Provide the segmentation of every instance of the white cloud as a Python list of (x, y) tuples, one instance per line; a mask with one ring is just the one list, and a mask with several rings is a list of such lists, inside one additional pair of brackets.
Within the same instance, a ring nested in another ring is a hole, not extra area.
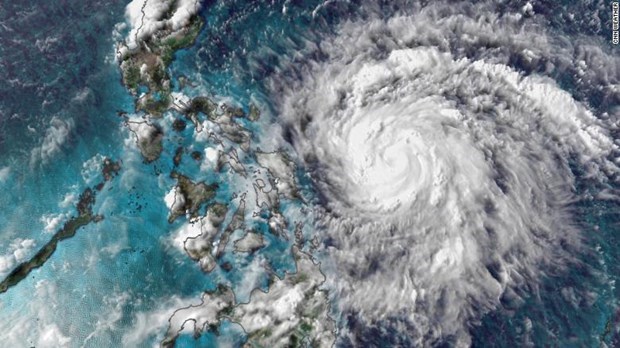
[(187, 306), (196, 301), (195, 299), (191, 300), (183, 299), (175, 296), (161, 301), (157, 307), (150, 311), (135, 313), (131, 327), (123, 337), (122, 340), (123, 345), (132, 347), (139, 346), (143, 346), (146, 341), (156, 336), (162, 338), (168, 325), (168, 321), (177, 309)]
[[(2, 330), (2, 344), (6, 347), (29, 347), (33, 346), (40, 347), (58, 348), (71, 347), (73, 342), (65, 327), (64, 327), (54, 320), (55, 314), (54, 308), (58, 307), (57, 296), (57, 289), (55, 283), (48, 280), (39, 280), (35, 286), (35, 290), (28, 299), (27, 301), (16, 300), (16, 303), (11, 304), (12, 311), (8, 311), (0, 319), (0, 330)], [(21, 306), (21, 310), (16, 310), (14, 306)], [(31, 319), (36, 316), (37, 320)]]
[(59, 228), (59, 227), (66, 221), (67, 217), (65, 214), (58, 213), (60, 214), (45, 214), (45, 215), (41, 217), (40, 221), (44, 224), (44, 231), (48, 233), (55, 233)]
[(48, 348), (70, 347), (71, 338), (64, 335), (58, 327), (58, 326), (54, 324), (50, 324), (42, 327), (37, 343), (37, 347)]
[(1, 168), (0, 171), (0, 183), (3, 183), (7, 181), (11, 173), (11, 168), (7, 166), (8, 167)]
[(82, 177), (87, 185), (93, 185), (94, 181), (100, 178), (103, 164), (104, 158), (101, 154), (97, 154), (83, 163), (81, 173)]
[(95, 324), (95, 330), (86, 336), (82, 345), (82, 347), (89, 347), (88, 342), (95, 337), (99, 337), (114, 330), (118, 329), (118, 322), (123, 318), (123, 307), (131, 300), (131, 296), (128, 292), (123, 292), (104, 297), (104, 303), (107, 310), (100, 313)]
[(72, 206), (77, 202), (78, 196), (74, 193), (68, 193), (64, 196), (63, 200), (59, 203), (59, 207), (64, 208), (66, 208)]
[(74, 127), (74, 121), (71, 119), (62, 119), (57, 117), (53, 117), (48, 128), (45, 133), (40, 146), (34, 148), (31, 152), (31, 157), (30, 162), (31, 166), (41, 163), (42, 164), (47, 164), (56, 155), (61, 152)]
[(23, 262), (27, 260), (30, 255), (36, 244), (34, 240), (30, 239), (24, 239), (18, 238), (12, 242), (9, 246), (8, 251), (4, 255), (0, 255), (0, 276), (3, 277), (7, 274), (18, 264)]
[[(574, 256), (566, 248), (580, 248), (581, 236), (572, 224), (569, 209), (574, 178), (567, 164), (571, 159), (591, 168), (592, 177), (605, 179), (605, 172), (619, 170), (609, 159), (618, 147), (609, 136), (608, 125), (551, 80), (535, 75), (525, 76), (505, 65), (511, 52), (525, 53), (528, 60), (552, 59), (551, 40), (537, 32), (528, 32), (507, 17), (482, 21), (449, 12), (458, 10), (436, 5), (412, 16), (399, 16), (386, 20), (344, 23), (337, 36), (321, 41), (321, 52), (328, 58), (301, 66), (292, 63), (287, 69), (303, 69), (303, 73), (282, 74), (271, 79), (282, 119), (292, 127), (293, 144), (300, 158), (312, 160), (307, 165), (320, 170), (312, 177), (326, 199), (327, 209), (318, 205), (314, 210), (324, 238), (330, 238), (335, 246), (328, 248), (324, 271), (342, 312), (359, 312), (361, 321), (376, 322), (392, 314), (412, 324), (408, 335), (422, 345), (450, 334), (461, 344), (469, 344), (468, 322), (499, 305), (500, 296), (526, 284), (535, 284), (545, 267), (561, 267)], [(453, 55), (453, 44), (501, 47), (505, 50), (476, 60)], [(303, 81), (290, 81), (288, 76), (306, 76)], [(599, 60), (613, 65), (613, 59), (603, 57)]]
[(163, 18), (165, 14), (169, 11), (173, 1), (169, 0), (134, 0), (126, 6), (125, 16), (131, 29), (126, 39), (127, 48), (130, 50), (137, 48), (137, 43), (146, 39), (156, 32), (164, 28), (169, 27), (174, 31), (178, 30), (189, 24), (189, 19), (200, 10), (200, 2), (196, 0), (182, 0), (176, 1), (176, 6), (173, 10), (173, 16), (167, 19)]

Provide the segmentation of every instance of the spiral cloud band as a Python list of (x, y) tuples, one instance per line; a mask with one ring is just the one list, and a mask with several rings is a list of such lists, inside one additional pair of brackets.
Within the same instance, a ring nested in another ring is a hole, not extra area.
[[(561, 269), (581, 247), (581, 235), (572, 220), (570, 206), (575, 199), (572, 166), (584, 167), (592, 177), (604, 181), (617, 169), (614, 158), (617, 148), (608, 132), (614, 125), (611, 117), (604, 121), (543, 74), (525, 74), (506, 63), (517, 52), (526, 62), (547, 60), (550, 72), (555, 66), (555, 48), (544, 35), (520, 26), (520, 16), (474, 18), (436, 7), (420, 11), (417, 15), (343, 24), (336, 36), (324, 40), (318, 48), (321, 58), (286, 67), (298, 73), (273, 78), (272, 85), (281, 114), (290, 130), (290, 141), (307, 168), (323, 198), (315, 207), (316, 220), (325, 242), (326, 261), (322, 264), (340, 312), (368, 325), (382, 325), (391, 318), (404, 319), (392, 329), (405, 332), (412, 344), (425, 345), (447, 339), (460, 346), (469, 344), (468, 325), (503, 302), (518, 298), (519, 290), (537, 282), (545, 268)], [(583, 69), (581, 76), (600, 83), (599, 66)], [(614, 66), (618, 62), (598, 51), (598, 64)]]

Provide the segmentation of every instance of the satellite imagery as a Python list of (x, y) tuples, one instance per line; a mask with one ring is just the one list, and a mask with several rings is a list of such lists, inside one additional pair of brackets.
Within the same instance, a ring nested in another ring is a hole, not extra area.
[(0, 0), (0, 348), (127, 347), (336, 347), (620, 347), (620, 84), (619, 1), (606, 0), (68, 0)]

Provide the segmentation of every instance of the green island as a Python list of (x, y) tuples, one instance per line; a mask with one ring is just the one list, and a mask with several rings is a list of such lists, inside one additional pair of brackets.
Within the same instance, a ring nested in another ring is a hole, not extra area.
[[(329, 303), (326, 292), (319, 289), (325, 278), (310, 256), (300, 250), (304, 240), (300, 225), (296, 227), (296, 245), (292, 250), (297, 266), (297, 271), (282, 278), (275, 276), (269, 283), (268, 290), (253, 289), (250, 303), (236, 303), (234, 293), (230, 287), (220, 285), (217, 290), (203, 293), (203, 304), (178, 309), (169, 319), (170, 325), (165, 337), (160, 343), (162, 347), (173, 347), (184, 325), (193, 321), (195, 338), (205, 331), (217, 332), (222, 319), (241, 325), (248, 338), (246, 345), (255, 347), (284, 346), (296, 347), (308, 345), (323, 346), (318, 339), (330, 342), (334, 340), (335, 324), (329, 316)], [(197, 133), (204, 131), (205, 120), (217, 127), (208, 129), (217, 144), (226, 139), (243, 152), (249, 153), (253, 134), (238, 118), (253, 122), (260, 120), (261, 110), (251, 102), (247, 108), (217, 102), (209, 96), (182, 97), (172, 96), (170, 69), (176, 51), (193, 45), (205, 22), (198, 15), (194, 15), (187, 26), (176, 31), (166, 27), (138, 43), (138, 47), (122, 57), (120, 66), (124, 84), (134, 96), (136, 113), (144, 113), (141, 120), (125, 118), (127, 127), (136, 134), (138, 145), (146, 164), (158, 159), (162, 151), (163, 127), (157, 125), (165, 121), (163, 114), (168, 111), (176, 112), (170, 129), (182, 137), (190, 121)], [(244, 194), (226, 227), (223, 222), (231, 207), (226, 204), (212, 202), (219, 188), (216, 183), (201, 182), (179, 173), (186, 154), (196, 161), (202, 161), (202, 152), (179, 144), (174, 150), (170, 177), (176, 180), (174, 200), (169, 208), (168, 222), (172, 223), (185, 215), (191, 224), (200, 224), (201, 235), (187, 238), (183, 244), (184, 251), (208, 274), (218, 266), (228, 273), (233, 267), (232, 263), (222, 260), (234, 232), (245, 229), (246, 200)], [(286, 238), (284, 230), (286, 223), (278, 209), (280, 197), (299, 200), (294, 174), (294, 164), (281, 153), (259, 153), (258, 164), (268, 172), (273, 181), (269, 190), (262, 185), (257, 188), (267, 201), (269, 231), (279, 237)], [(234, 241), (234, 253), (253, 253), (267, 244), (260, 232), (246, 231), (244, 238)], [(226, 163), (239, 175), (246, 177), (246, 172), (234, 148), (229, 152), (220, 152), (215, 170), (220, 172)], [(300, 297), (304, 300), (297, 304), (287, 304), (285, 317), (280, 317), (280, 310), (273, 305), (290, 296)], [(191, 83), (184, 75), (177, 78), (181, 87)], [(259, 318), (272, 318), (268, 324), (256, 326)], [(193, 313), (201, 312), (201, 319), (193, 319)], [(165, 14), (160, 20), (173, 16), (171, 12)]]
[[(93, 214), (92, 208), (95, 202), (96, 195), (96, 191), (90, 188), (86, 188), (81, 194), (78, 202), (76, 208), (78, 215), (72, 218), (64, 224), (62, 228), (53, 235), (50, 241), (45, 244), (31, 259), (18, 265), (0, 284), (0, 293), (3, 293), (23, 280), (34, 270), (42, 266), (53, 254), (57, 248), (60, 241), (73, 237), (79, 228), (87, 225), (92, 222), (98, 222), (104, 219), (102, 215)], [(117, 174), (120, 169), (120, 163), (112, 161), (106, 157), (103, 164), (102, 173), (104, 180), (95, 186), (98, 191), (104, 186), (105, 182), (109, 181)]]
[(175, 192), (175, 202), (168, 221), (171, 223), (180, 216), (188, 212), (192, 218), (197, 217), (201, 206), (209, 200), (214, 197), (218, 186), (217, 184), (206, 184), (205, 182), (193, 183), (188, 177), (173, 171), (170, 176), (177, 180), (177, 188)]
[(123, 83), (135, 97), (139, 94), (139, 88), (144, 85), (148, 90), (145, 95), (136, 99), (136, 111), (144, 111), (153, 117), (160, 117), (172, 104), (170, 77), (167, 70), (173, 60), (176, 51), (193, 45), (204, 23), (200, 16), (196, 15), (190, 19), (189, 25), (177, 31), (161, 31), (157, 35), (140, 42), (140, 46), (136, 49), (129, 52), (122, 57), (121, 64), (122, 79)]

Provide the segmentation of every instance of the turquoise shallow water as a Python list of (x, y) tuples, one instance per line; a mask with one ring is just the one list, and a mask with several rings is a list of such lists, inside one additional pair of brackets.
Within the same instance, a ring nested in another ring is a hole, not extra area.
[[(124, 2), (116, 1), (100, 2), (95, 5), (74, 1), (71, 5), (35, 2), (0, 5), (0, 22), (5, 25), (0, 33), (0, 74), (8, 78), (0, 84), (0, 169), (9, 168), (0, 183), (0, 255), (12, 255), (16, 240), (33, 240), (36, 245), (25, 252), (30, 256), (51, 237), (42, 218), (74, 214), (70, 198), (97, 181), (83, 165), (97, 155), (122, 160), (122, 172), (98, 194), (94, 211), (105, 216), (103, 221), (80, 229), (75, 237), (60, 243), (52, 258), (18, 285), (0, 296), (0, 336), (20, 334), (17, 324), (39, 328), (25, 333), (23, 344), (35, 344), (42, 329), (54, 322), (71, 340), (71, 346), (81, 346), (85, 340), (94, 346), (122, 346), (135, 328), (163, 323), (152, 318), (170, 316), (170, 308), (198, 303), (202, 291), (214, 289), (218, 283), (229, 284), (241, 294), (250, 292), (241, 285), (251, 271), (252, 257), (227, 254), (221, 261), (237, 265), (230, 273), (219, 270), (206, 276), (192, 260), (171, 245), (170, 238), (184, 222), (167, 223), (167, 209), (163, 197), (176, 182), (169, 176), (176, 147), (183, 144), (201, 152), (213, 143), (196, 143), (191, 139), (192, 125), (180, 137), (166, 140), (162, 157), (153, 164), (144, 164), (116, 112), (133, 112), (133, 100), (121, 83), (117, 65), (112, 60), (112, 27), (123, 20)], [(207, 23), (195, 46), (178, 53), (170, 71), (173, 76), (185, 75), (201, 84), (194, 88), (188, 87), (182, 91), (191, 96), (202, 94), (232, 98), (241, 107), (257, 100), (265, 109), (265, 117), (275, 117), (264, 83), (279, 61), (332, 32), (339, 21), (365, 16), (357, 2), (343, 3), (311, 15), (319, 1), (281, 2), (265, 5), (243, 1), (219, 2), (209, 1), (201, 14)], [(601, 339), (611, 345), (620, 344), (620, 338), (604, 331), (606, 326), (620, 326), (618, 307), (619, 290), (613, 285), (620, 273), (620, 206), (612, 202), (593, 199), (574, 207), (588, 244), (596, 251), (579, 257), (583, 263), (557, 274), (548, 274), (538, 289), (530, 289), (523, 304), (503, 303), (505, 307), (484, 316), (480, 325), (471, 326), (474, 346), (511, 346), (515, 342), (564, 346), (576, 345), (595, 346)], [(182, 334), (177, 347), (215, 347), (227, 344), (239, 347), (246, 338), (239, 326), (226, 322), (219, 327), (219, 335), (209, 332), (197, 338)], [(270, 237), (265, 226), (254, 226), (265, 234), (268, 246), (259, 252), (278, 276), (295, 270), (290, 248), (292, 242)], [(205, 173), (186, 155), (180, 168), (194, 180), (220, 183), (217, 201), (228, 201), (236, 187), (211, 172)], [(363, 332), (367, 344), (407, 342), (406, 338), (389, 337), (393, 332), (371, 328)], [(614, 100), (597, 103), (597, 96), (587, 89), (571, 91), (603, 113), (612, 109)], [(151, 346), (165, 332), (165, 325), (149, 332), (138, 346)], [(300, 167), (297, 174), (307, 196), (316, 200), (311, 183)], [(597, 192), (601, 188), (584, 179), (578, 179), (577, 192)], [(247, 124), (256, 139), (264, 136), (256, 125)], [(257, 284), (266, 287), (268, 276), (261, 273)], [(573, 88), (570, 79), (560, 81), (563, 88)], [(573, 35), (577, 27), (556, 28)], [(596, 30), (585, 26), (581, 33), (596, 34)], [(381, 10), (388, 14), (395, 10), (385, 5)], [(549, 10), (552, 25), (558, 22), (553, 16)], [(285, 3), (288, 7), (286, 15), (281, 12)]]
[[(19, 50), (3, 44), (2, 67), (17, 80), (12, 87), (2, 83), (2, 152), (0, 167), (9, 168), (8, 175), (0, 184), (3, 194), (0, 200), (0, 244), (3, 256), (12, 254), (15, 240), (33, 239), (35, 246), (27, 251), (28, 257), (46, 243), (51, 236), (74, 211), (74, 203), (62, 204), (65, 198), (78, 195), (87, 187), (102, 179), (97, 169), (88, 171), (84, 165), (95, 156), (99, 163), (104, 156), (123, 161), (123, 172), (98, 195), (94, 211), (105, 216), (103, 221), (80, 229), (74, 238), (62, 242), (50, 260), (2, 297), (2, 335), (15, 335), (16, 321), (56, 321), (63, 332), (69, 333), (76, 345), (85, 340), (110, 313), (117, 312), (116, 326), (131, 327), (135, 312), (151, 309), (163, 298), (178, 296), (192, 297), (215, 284), (201, 273), (191, 261), (166, 247), (162, 240), (173, 228), (167, 222), (167, 212), (156, 173), (158, 165), (145, 166), (138, 154), (123, 143), (128, 137), (116, 112), (133, 110), (133, 99), (121, 84), (118, 67), (113, 60), (112, 26), (123, 19), (124, 3), (112, 2), (95, 6), (60, 4), (56, 7), (33, 2), (3, 7), (2, 21), (12, 28), (13, 36), (5, 32), (1, 35), (3, 42), (21, 41)], [(124, 332), (120, 330), (91, 339), (103, 345), (120, 344)], [(44, 216), (64, 216), (52, 231), (45, 231)], [(30, 153), (47, 145), (50, 158), (36, 157)], [(37, 332), (29, 332), (23, 338), (23, 345), (36, 343)], [(26, 43), (37, 40), (50, 42), (50, 48), (40, 49)], [(44, 288), (54, 292), (49, 300), (45, 295), (29, 296)], [(171, 186), (173, 179), (162, 177)], [(73, 26), (58, 25), (70, 21)], [(54, 128), (55, 118), (61, 126)]]

